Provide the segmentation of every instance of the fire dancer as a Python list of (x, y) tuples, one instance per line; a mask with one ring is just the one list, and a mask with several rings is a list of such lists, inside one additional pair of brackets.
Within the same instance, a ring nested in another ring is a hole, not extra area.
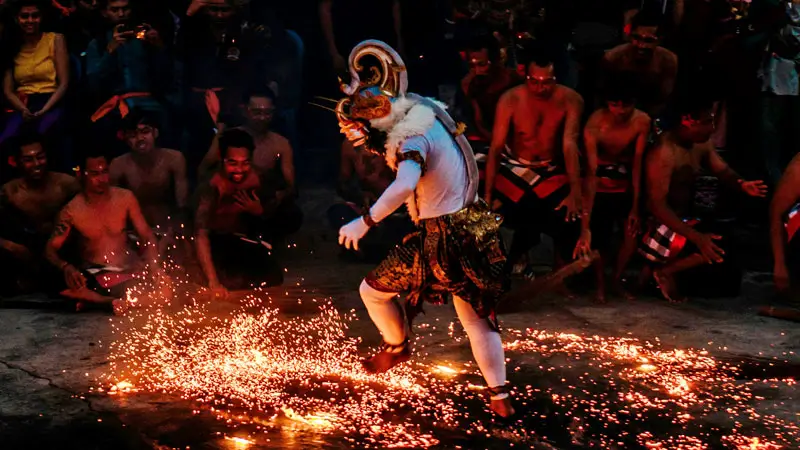
[[(476, 361), (489, 387), (491, 409), (503, 418), (513, 414), (507, 387), (504, 353), (494, 309), (504, 289), (505, 258), (498, 233), (502, 219), (478, 199), (478, 167), (466, 137), (438, 102), (406, 92), (407, 78), (405, 65), (396, 51), (381, 41), (363, 41), (353, 50), (349, 58), (351, 82), (341, 87), (349, 97), (338, 104), (337, 110), (341, 129), (356, 147), (379, 153), (396, 172), (396, 178), (366, 214), (341, 227), (338, 241), (345, 246), (357, 248), (359, 240), (374, 226), (392, 213), (405, 202), (413, 219), (419, 226), (418, 231), (407, 236), (360, 284), (360, 293), (370, 316), (383, 336), (384, 343), (376, 354), (362, 362), (370, 373), (384, 372), (410, 358), (411, 350), (402, 308), (394, 301), (400, 292), (407, 292), (405, 311), (409, 324), (421, 310), (424, 299), (440, 305), (451, 295), (459, 318), (469, 338)], [(357, 72), (365, 55), (376, 56), (387, 70), (375, 83), (362, 83)]]
[(681, 106), (678, 126), (661, 137), (659, 142), (646, 158), (647, 202), (653, 218), (645, 235), (640, 250), (647, 259), (662, 265), (652, 273), (666, 299), (672, 302), (681, 302), (686, 300), (677, 290), (674, 275), (706, 263), (722, 263), (725, 253), (718, 243), (722, 237), (712, 232), (713, 225), (696, 219), (692, 213), (695, 180), (701, 169), (705, 167), (723, 183), (752, 197), (765, 197), (767, 188), (763, 181), (745, 181), (729, 167), (716, 151), (710, 139), (714, 129), (714, 118), (711, 104), (696, 98)]
[[(163, 276), (159, 263), (154, 236), (142, 213), (138, 202), (131, 191), (110, 186), (108, 163), (106, 157), (100, 154), (90, 154), (84, 158), (82, 166), (78, 171), (83, 190), (61, 210), (46, 249), (46, 256), (49, 262), (63, 273), (67, 288), (61, 295), (78, 301), (78, 310), (87, 303), (113, 304), (115, 311), (120, 312), (126, 307), (123, 297), (126, 287), (148, 266), (152, 275)], [(71, 262), (62, 258), (61, 251), (68, 238), (74, 233), (78, 238), (79, 262)], [(132, 248), (127, 231), (128, 222), (132, 225), (140, 241), (139, 252)]]
[[(787, 292), (790, 287), (790, 279), (800, 279), (800, 274), (795, 274), (791, 277), (787, 260), (795, 263), (793, 269), (798, 270), (797, 261), (800, 257), (800, 155), (796, 155), (793, 159), (786, 170), (776, 190), (772, 200), (770, 212), (771, 238), (774, 262), (774, 280), (777, 290), (782, 293)], [(787, 258), (786, 251), (787, 243), (790, 250)]]

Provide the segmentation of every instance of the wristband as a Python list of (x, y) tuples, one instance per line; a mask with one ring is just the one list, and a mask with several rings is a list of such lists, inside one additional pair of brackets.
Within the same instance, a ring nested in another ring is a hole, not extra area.
[(370, 214), (363, 214), (362, 219), (366, 225), (370, 228), (377, 226), (377, 224), (371, 216)]
[(60, 270), (63, 271), (67, 268), (66, 267), (70, 265), (70, 263), (69, 262), (65, 262), (60, 266)]

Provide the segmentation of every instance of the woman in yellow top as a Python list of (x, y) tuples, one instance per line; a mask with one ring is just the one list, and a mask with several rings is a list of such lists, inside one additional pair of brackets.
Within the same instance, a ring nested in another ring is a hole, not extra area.
[(69, 81), (69, 58), (64, 37), (60, 34), (42, 31), (41, 23), (44, 10), (38, 0), (21, 0), (14, 5), (14, 16), (17, 27), (10, 42), (3, 45), (9, 45), (14, 62), (8, 61), (4, 75), (3, 90), (6, 99), (12, 110), (0, 138), (0, 143), (17, 134), (22, 126), (28, 122), (43, 136), (58, 123), (62, 113), (61, 101), (66, 93)]

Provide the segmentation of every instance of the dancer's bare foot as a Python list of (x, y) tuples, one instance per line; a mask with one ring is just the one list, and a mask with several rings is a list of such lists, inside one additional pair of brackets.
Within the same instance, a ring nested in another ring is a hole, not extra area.
[(554, 287), (553, 291), (566, 299), (570, 300), (574, 300), (578, 297), (563, 283), (560, 283)]
[(411, 354), (409, 341), (407, 340), (398, 345), (391, 345), (385, 342), (376, 354), (370, 358), (363, 360), (362, 364), (367, 372), (372, 374), (383, 373), (389, 370), (395, 366), (409, 360)]
[(683, 303), (687, 301), (687, 298), (679, 293), (673, 277), (664, 273), (662, 270), (656, 270), (652, 272), (654, 278), (657, 283), (662, 294), (670, 303)]
[(606, 304), (607, 302), (606, 294), (604, 289), (602, 289), (598, 288), (595, 292), (594, 301), (595, 303), (600, 304)]
[(620, 280), (616, 280), (612, 282), (611, 288), (613, 295), (621, 298), (627, 301), (636, 301), (636, 296), (630, 292), (625, 288)]

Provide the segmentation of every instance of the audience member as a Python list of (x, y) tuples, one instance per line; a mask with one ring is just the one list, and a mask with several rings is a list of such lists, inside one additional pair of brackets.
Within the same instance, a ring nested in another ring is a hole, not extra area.
[[(554, 238), (557, 255), (563, 260), (570, 259), (578, 234), (574, 221), (580, 219), (582, 202), (578, 140), (583, 103), (581, 97), (570, 88), (557, 84), (553, 71), (553, 62), (545, 52), (541, 52), (529, 63), (526, 84), (512, 89), (502, 96), (498, 104), (488, 157), (486, 157), (484, 198), (495, 210), (501, 205), (516, 232), (509, 256), (509, 263), (516, 264), (539, 239), (539, 235), (542, 231)], [(512, 142), (508, 145), (509, 136)]]
[(102, 121), (102, 129), (119, 130), (119, 119), (124, 118), (131, 109), (135, 108), (157, 116), (164, 129), (168, 129), (168, 115), (163, 100), (165, 94), (172, 88), (173, 80), (172, 61), (158, 30), (135, 19), (132, 9), (131, 0), (102, 0), (100, 5), (102, 16), (106, 19), (108, 31), (91, 42), (87, 50), (87, 83), (96, 98), (103, 103), (91, 117), (92, 122)]
[(491, 132), (494, 121), (494, 117), (498, 102), (502, 94), (512, 87), (523, 82), (515, 70), (507, 68), (501, 63), (497, 40), (490, 36), (487, 36), (476, 40), (469, 45), (466, 55), (470, 69), (468, 73), (461, 81), (461, 89), (472, 111), (472, 118), (477, 136), (471, 136), (471, 139), (476, 139), (487, 143), (491, 141)]
[[(267, 196), (263, 199), (274, 205), (267, 219), (271, 233), (270, 238), (279, 240), (298, 230), (302, 222), (302, 213), (294, 201), (297, 195), (293, 150), (288, 140), (270, 129), (275, 112), (275, 97), (270, 89), (266, 88), (262, 90), (254, 90), (248, 93), (245, 114), (245, 123), (242, 128), (252, 136), (255, 142), (255, 150), (252, 156), (252, 164), (256, 174), (261, 178), (262, 192)], [(200, 174), (201, 179), (207, 179), (210, 171), (213, 175), (213, 169), (219, 165), (221, 156), (216, 138), (201, 165)]]
[(188, 184), (186, 173), (186, 162), (182, 154), (175, 150), (163, 148), (158, 145), (159, 131), (158, 122), (151, 116), (135, 110), (125, 118), (121, 134), (131, 151), (112, 160), (109, 168), (111, 183), (131, 190), (139, 203), (147, 223), (154, 228), (154, 232), (159, 241), (159, 253), (163, 254), (164, 247), (173, 243), (176, 235), (186, 223), (187, 218), (184, 213), (187, 206)]
[(283, 272), (271, 253), (272, 245), (264, 239), (264, 215), (271, 213), (268, 202), (262, 202), (260, 178), (250, 169), (255, 143), (251, 135), (240, 129), (228, 129), (219, 136), (219, 146), (222, 157), (222, 164), (219, 170), (201, 190), (195, 220), (195, 242), (197, 258), (211, 290), (217, 298), (227, 296), (228, 290), (239, 290), (254, 287), (280, 285), (283, 281)]
[(800, 150), (800, 136), (793, 126), (800, 120), (800, 71), (797, 66), (797, 62), (800, 57), (800, 0), (786, 2), (786, 23), (770, 38), (768, 50), (761, 72), (762, 85), (761, 108), (759, 112), (761, 129), (760, 138), (766, 173), (770, 182), (775, 183), (780, 179), (781, 173), (789, 159)]
[(319, 17), (326, 48), (334, 69), (337, 74), (344, 72), (348, 65), (347, 60), (350, 50), (360, 42), (366, 39), (377, 39), (385, 42), (397, 50), (405, 58), (404, 45), (401, 28), (402, 24), (400, 4), (400, 0), (321, 0), (319, 4)]
[[(68, 51), (71, 55), (80, 56), (85, 53), (91, 41), (98, 36), (105, 32), (105, 25), (98, 6), (99, 0), (73, 0), (70, 2), (62, 2), (69, 12), (62, 17), (62, 26), (66, 39)], [(71, 6), (66, 6), (67, 3), (71, 3)]]
[(778, 185), (773, 197), (770, 210), (770, 230), (774, 264), (774, 280), (776, 288), (780, 293), (785, 293), (791, 288), (799, 288), (796, 280), (800, 280), (800, 155), (796, 155), (790, 163)]
[[(636, 93), (628, 78), (612, 80), (606, 87), (606, 107), (595, 111), (590, 117), (584, 131), (584, 137), (587, 165), (585, 183), (586, 209), (589, 219), (584, 224), (590, 223), (594, 246), (600, 251), (601, 257), (595, 264), (597, 279), (596, 301), (605, 302), (605, 263), (611, 257), (612, 239), (616, 227), (622, 230), (624, 236), (622, 246), (617, 255), (616, 267), (612, 278), (614, 290), (618, 294), (626, 295), (621, 285), (621, 277), (627, 263), (636, 249), (636, 238), (639, 232), (640, 215), (639, 211), (642, 174), (642, 161), (650, 131), (651, 121), (647, 114), (635, 108)], [(582, 236), (588, 236), (585, 229)]]
[(761, 181), (745, 181), (719, 156), (710, 139), (713, 131), (714, 119), (710, 102), (705, 102), (695, 94), (695, 98), (686, 102), (679, 110), (679, 122), (675, 129), (664, 134), (646, 158), (647, 203), (649, 211), (653, 216), (643, 240), (640, 250), (647, 259), (660, 264), (653, 273), (664, 297), (672, 302), (686, 301), (677, 290), (674, 275), (706, 263), (711, 264), (723, 262), (725, 251), (717, 243), (722, 237), (714, 233), (714, 221), (698, 221), (693, 210), (695, 181), (701, 169), (705, 168), (717, 177), (721, 183), (755, 197), (765, 197), (767, 186)]
[[(356, 218), (364, 215), (394, 179), (394, 174), (385, 162), (385, 158), (364, 150), (357, 151), (349, 140), (344, 140), (341, 147), (341, 154), (337, 192), (342, 201), (330, 206), (327, 216), (333, 229), (337, 231), (343, 226)], [(358, 251), (343, 249), (344, 255), (360, 255), (364, 261), (375, 261), (382, 260), (394, 246), (398, 245), (404, 237), (414, 228), (407, 211), (401, 210), (383, 220), (360, 241)]]
[(11, 165), (18, 170), (20, 177), (5, 184), (0, 191), (0, 258), (3, 268), (0, 280), (0, 290), (5, 291), (9, 289), (16, 293), (28, 291), (35, 286), (46, 289), (53, 287), (52, 272), (43, 257), (45, 245), (53, 229), (54, 222), (59, 211), (79, 190), (78, 182), (74, 177), (48, 170), (47, 157), (40, 137), (35, 135), (22, 135), (11, 140), (14, 151), (9, 157)]
[[(88, 304), (112, 304), (116, 312), (122, 312), (126, 307), (124, 296), (127, 289), (148, 266), (151, 276), (161, 276), (162, 270), (159, 264), (155, 239), (132, 192), (127, 190), (110, 186), (108, 163), (104, 155), (97, 153), (87, 153), (78, 171), (83, 190), (62, 209), (46, 249), (46, 257), (53, 266), (62, 272), (67, 288), (60, 294), (78, 302), (78, 311)], [(63, 255), (62, 250), (69, 237), (77, 238), (77, 255)], [(138, 249), (134, 248), (129, 240), (127, 228), (130, 222), (140, 241)]]
[(184, 119), (189, 135), (185, 153), (190, 167), (197, 167), (216, 133), (239, 114), (244, 93), (252, 86), (260, 86), (270, 83), (266, 46), (271, 31), (262, 26), (248, 22), (243, 12), (233, 0), (205, 0), (192, 2), (188, 15), (183, 22), (178, 37), (178, 47), (183, 59)]
[(659, 45), (660, 39), (660, 26), (661, 16), (648, 10), (642, 10), (633, 17), (629, 36), (630, 42), (622, 44), (610, 50), (604, 55), (602, 80), (608, 80), (628, 71), (632, 74), (638, 94), (639, 103), (637, 107), (655, 119), (660, 118), (664, 112), (673, 91), (678, 71), (678, 63), (677, 56), (669, 50)]
[(16, 25), (2, 44), (10, 59), (6, 63), (3, 89), (5, 97), (13, 111), (6, 123), (0, 138), (0, 144), (17, 133), (22, 126), (27, 123), (35, 126), (39, 134), (44, 135), (53, 132), (62, 115), (62, 100), (67, 91), (69, 83), (69, 58), (65, 41), (63, 35), (42, 30), (44, 10), (39, 0), (22, 0), (14, 4), (12, 12)]

